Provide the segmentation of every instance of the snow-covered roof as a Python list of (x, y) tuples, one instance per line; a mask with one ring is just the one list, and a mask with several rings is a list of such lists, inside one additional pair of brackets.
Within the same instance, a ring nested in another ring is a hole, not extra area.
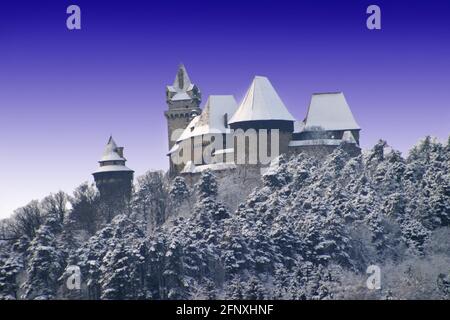
[(230, 130), (225, 125), (225, 114), (228, 118), (236, 111), (237, 107), (236, 101), (232, 95), (210, 95), (202, 112), (202, 113), (191, 121), (177, 141), (178, 142), (196, 136), (208, 134), (225, 133)]
[(182, 64), (180, 64), (179, 68), (172, 87), (176, 91), (186, 91), (191, 90), (193, 86), (186, 70), (185, 66)]
[(267, 77), (257, 76), (254, 79), (237, 111), (230, 120), (229, 123), (235, 123), (247, 121), (268, 120), (277, 120), (296, 121), (290, 113), (273, 87)]
[(206, 170), (218, 171), (223, 170), (235, 169), (236, 167), (235, 163), (230, 162), (226, 162), (218, 163), (203, 165), (196, 166), (191, 162), (193, 161), (188, 161), (185, 166), (181, 173), (198, 173), (202, 172)]
[(177, 140), (177, 142), (179, 142), (189, 138), (192, 136), (191, 134), (200, 118), (200, 115), (198, 115), (193, 118)]
[(211, 133), (225, 133), (228, 129), (225, 125), (225, 114), (228, 118), (234, 114), (237, 109), (237, 103), (235, 99), (232, 95), (210, 95), (208, 99), (193, 132), (194, 135), (197, 135)]
[(185, 68), (183, 64), (180, 64), (173, 85), (167, 86), (167, 91), (170, 93), (168, 98), (172, 101), (182, 101), (189, 100), (193, 99), (193, 92), (195, 85), (191, 81)]
[(189, 100), (192, 98), (185, 92), (178, 92), (170, 99), (173, 101)]
[(298, 133), (303, 131), (305, 127), (305, 122), (303, 121), (295, 121), (294, 124), (294, 129), (293, 133)]
[(105, 165), (107, 166), (102, 166), (97, 169), (94, 173), (109, 172), (116, 171), (114, 172), (123, 171), (129, 171), (134, 172), (133, 170), (129, 168), (124, 165)]
[(290, 141), (288, 147), (308, 146), (326, 145), (333, 146), (337, 146), (341, 144), (343, 140), (337, 139), (312, 139), (308, 140), (294, 140)]
[(119, 148), (111, 135), (110, 137), (104, 151), (102, 158), (99, 160), (100, 166), (94, 173), (117, 171), (130, 171), (135, 172), (129, 168), (125, 166), (126, 159), (121, 155), (123, 148)]
[(192, 161), (188, 161), (185, 165), (182, 171), (180, 172), (183, 173), (193, 173), (195, 171), (195, 167), (196, 167)]
[(359, 125), (357, 124), (342, 92), (338, 92), (334, 93), (319, 93), (313, 94), (311, 100), (306, 119), (304, 131), (316, 128), (320, 128), (324, 130), (353, 130), (360, 129)]
[(353, 132), (346, 130), (348, 131), (344, 131), (342, 139), (342, 141), (349, 143), (355, 143), (356, 145), (356, 139), (355, 139), (353, 134), (351, 133)]
[(167, 88), (168, 91), (176, 93), (176, 92), (185, 91), (187, 92), (193, 89), (194, 88), (194, 84), (191, 83), (191, 84), (183, 89), (178, 87), (179, 86), (168, 85)]
[(168, 156), (175, 152), (179, 149), (179, 144), (174, 144), (172, 148), (171, 148), (167, 154), (167, 156)]
[(103, 153), (102, 157), (99, 161), (99, 162), (112, 161), (126, 161), (125, 157), (120, 156), (118, 152), (117, 153), (118, 148), (117, 145), (111, 135), (110, 137)]

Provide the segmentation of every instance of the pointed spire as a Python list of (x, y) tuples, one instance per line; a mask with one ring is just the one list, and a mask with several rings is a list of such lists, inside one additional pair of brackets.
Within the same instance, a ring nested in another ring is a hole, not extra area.
[(103, 154), (102, 159), (99, 161), (118, 160), (125, 160), (120, 154), (121, 148), (118, 148), (116, 143), (111, 135), (105, 148)]
[(179, 66), (178, 70), (173, 86), (174, 88), (185, 91), (188, 90), (191, 83), (190, 79), (186, 70), (185, 66), (181, 63)]
[(111, 134), (109, 138), (103, 154), (103, 156), (105, 156), (109, 155), (114, 152), (116, 152), (117, 146), (117, 145), (114, 140)]
[(107, 146), (109, 145), (114, 146), (115, 149), (117, 146), (112, 136), (112, 134), (111, 134), (108, 140), (107, 145)]
[[(183, 64), (180, 64), (173, 85), (166, 86), (166, 93), (167, 101), (169, 104), (169, 110), (175, 106), (182, 107), (183, 109), (186, 107), (185, 102), (188, 101), (193, 104), (192, 109), (199, 108), (201, 100), (201, 95), (200, 91), (196, 85), (192, 83), (189, 77), (185, 67)], [(173, 102), (176, 104), (172, 105), (168, 102)], [(177, 103), (181, 100), (181, 105)]]

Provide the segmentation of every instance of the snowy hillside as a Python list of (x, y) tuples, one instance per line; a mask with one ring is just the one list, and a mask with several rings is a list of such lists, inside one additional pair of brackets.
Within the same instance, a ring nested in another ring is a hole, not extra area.
[[(301, 154), (288, 159), (282, 156), (265, 173), (255, 189), (250, 191), (245, 183), (230, 185), (231, 178), (225, 181), (207, 170), (193, 186), (180, 176), (170, 183), (161, 172), (150, 172), (137, 180), (132, 202), (120, 208), (107, 208), (91, 185), (83, 184), (70, 196), (60, 193), (18, 209), (13, 218), (0, 222), (0, 260), (0, 298), (9, 299), (352, 299), (450, 299), (450, 144), (444, 145), (427, 137), (411, 150), (405, 159), (382, 140), (368, 152), (352, 159), (341, 147), (325, 159), (313, 159)], [(81, 290), (69, 290), (66, 286), (67, 266), (79, 266), (81, 271)], [(381, 290), (369, 290), (366, 285), (368, 265), (377, 265), (381, 272)]]

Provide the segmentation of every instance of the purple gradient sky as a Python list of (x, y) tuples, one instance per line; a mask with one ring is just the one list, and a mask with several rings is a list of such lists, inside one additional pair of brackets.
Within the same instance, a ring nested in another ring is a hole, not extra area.
[[(420, 138), (430, 133), (445, 141), (450, 132), (450, 1), (294, 1), (157, 1), (53, 1), (40, 0), (3, 3), (0, 10), (0, 136), (2, 143), (0, 158), (0, 217), (6, 217), (17, 207), (61, 189), (69, 193), (83, 181), (89, 180), (111, 132), (120, 145), (124, 145), (129, 166), (139, 175), (150, 169), (167, 169), (166, 156), (165, 85), (172, 83), (179, 63), (185, 63), (192, 80), (201, 88), (205, 102), (208, 94), (234, 94), (237, 100), (241, 100), (254, 75), (268, 76), (293, 115), (301, 119), (305, 116), (311, 93), (323, 91), (343, 91), (362, 129), (361, 145), (366, 149), (382, 138), (404, 153)], [(369, 4), (379, 4), (382, 11), (382, 31), (370, 31), (365, 28), (366, 9)], [(68, 31), (65, 25), (66, 9), (69, 4), (78, 4), (82, 11), (82, 31)]]

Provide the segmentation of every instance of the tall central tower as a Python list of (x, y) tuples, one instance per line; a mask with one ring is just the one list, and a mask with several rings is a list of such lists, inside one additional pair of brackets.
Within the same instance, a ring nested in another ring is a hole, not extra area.
[(199, 88), (194, 84), (192, 84), (185, 67), (181, 64), (179, 67), (174, 83), (166, 87), (166, 99), (168, 106), (168, 110), (164, 112), (167, 120), (168, 128), (169, 151), (172, 148), (179, 135), (174, 135), (174, 131), (178, 129), (184, 130), (188, 125), (193, 116), (201, 114), (200, 104), (201, 102), (201, 94)]

